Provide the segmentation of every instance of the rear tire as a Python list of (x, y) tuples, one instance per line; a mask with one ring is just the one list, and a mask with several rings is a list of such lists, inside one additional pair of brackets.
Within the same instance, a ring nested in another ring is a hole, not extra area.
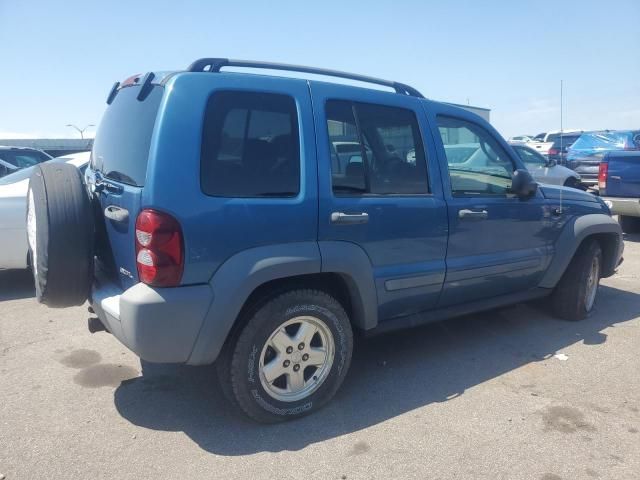
[(602, 267), (602, 252), (597, 240), (586, 240), (578, 249), (558, 284), (555, 288), (551, 298), (554, 315), (565, 320), (577, 321), (584, 319), (593, 310), (597, 294)]
[(640, 233), (640, 217), (633, 217), (624, 215), (620, 215), (618, 220), (620, 225), (623, 232), (629, 234)]
[(30, 178), (27, 197), (27, 232), (31, 270), (34, 276), (37, 300), (51, 307), (65, 307), (83, 304), (88, 297), (93, 273), (93, 217), (89, 199), (80, 172), (75, 166), (64, 163), (46, 163), (36, 166)]
[(345, 377), (350, 365), (353, 346), (353, 336), (350, 323), (346, 313), (338, 301), (326, 293), (318, 290), (293, 290), (274, 297), (251, 311), (246, 324), (224, 350), (217, 363), (219, 379), (223, 390), (244, 413), (258, 422), (273, 423), (305, 416), (319, 409), (332, 399)]

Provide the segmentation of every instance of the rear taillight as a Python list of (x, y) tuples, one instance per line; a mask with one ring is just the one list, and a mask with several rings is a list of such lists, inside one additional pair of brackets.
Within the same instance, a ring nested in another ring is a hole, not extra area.
[(547, 155), (557, 155), (559, 154), (559, 150), (555, 148), (550, 148), (547, 153)]
[(137, 270), (140, 281), (152, 286), (163, 287), (177, 286), (180, 282), (184, 266), (184, 253), (182, 232), (179, 223), (171, 216), (165, 213), (150, 209), (144, 209), (139, 214), (136, 221), (135, 233)]
[(605, 190), (607, 185), (608, 169), (608, 163), (606, 162), (602, 162), (599, 164), (598, 181), (598, 185), (600, 190)]

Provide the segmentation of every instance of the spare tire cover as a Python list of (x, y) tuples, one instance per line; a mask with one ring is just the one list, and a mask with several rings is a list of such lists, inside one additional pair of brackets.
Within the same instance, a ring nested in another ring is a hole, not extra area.
[(36, 294), (38, 301), (52, 307), (64, 307), (84, 304), (90, 292), (93, 274), (94, 224), (90, 200), (80, 172), (75, 166), (65, 163), (44, 163), (36, 166), (30, 178), (27, 199), (27, 231), (30, 263), (35, 280)]

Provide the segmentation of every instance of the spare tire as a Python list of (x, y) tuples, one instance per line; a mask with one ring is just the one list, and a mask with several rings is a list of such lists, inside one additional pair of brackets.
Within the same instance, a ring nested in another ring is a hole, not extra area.
[(94, 224), (90, 200), (80, 172), (75, 166), (65, 163), (45, 163), (36, 166), (30, 178), (27, 199), (27, 231), (30, 264), (35, 280), (36, 294), (38, 301), (52, 307), (65, 307), (83, 304), (88, 298), (93, 276), (93, 254)]

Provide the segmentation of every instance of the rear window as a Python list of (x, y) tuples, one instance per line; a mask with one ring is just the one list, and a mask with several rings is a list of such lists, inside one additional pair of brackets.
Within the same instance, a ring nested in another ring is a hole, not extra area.
[(336, 145), (336, 152), (339, 153), (355, 153), (353, 152), (359, 153), (361, 148), (359, 143), (349, 143), (341, 144), (336, 142), (335, 147)]
[(201, 188), (206, 195), (228, 197), (292, 197), (298, 194), (300, 186), (300, 151), (298, 133), (298, 115), (294, 99), (287, 95), (251, 92), (221, 91), (212, 95), (208, 102), (205, 115), (201, 161)]
[(561, 144), (563, 147), (567, 147), (571, 145), (575, 142), (576, 142), (580, 135), (574, 135), (570, 136), (565, 136), (559, 137), (554, 141), (553, 146), (555, 148), (559, 148)]
[(160, 86), (154, 86), (150, 93), (141, 101), (136, 98), (141, 87), (134, 86), (121, 89), (116, 96), (112, 104), (106, 109), (94, 140), (91, 164), (94, 169), (101, 171), (104, 176), (123, 183), (136, 186), (143, 186), (145, 181), (151, 138), (154, 127), (159, 106), (164, 89)]

